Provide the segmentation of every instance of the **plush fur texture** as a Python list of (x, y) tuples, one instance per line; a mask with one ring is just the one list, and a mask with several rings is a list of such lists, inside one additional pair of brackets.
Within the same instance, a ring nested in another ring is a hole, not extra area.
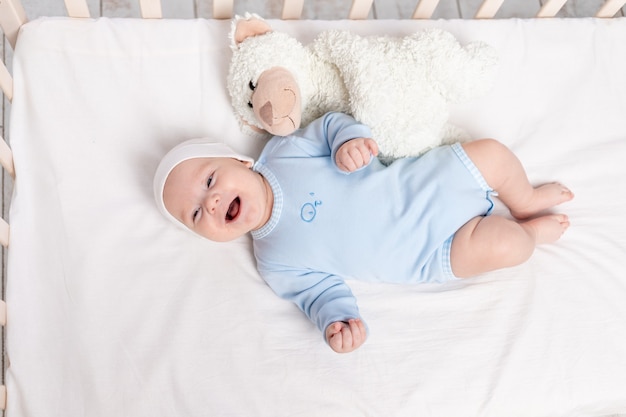
[[(347, 31), (327, 31), (320, 33), (312, 43), (306, 46), (284, 33), (273, 31), (266, 23), (263, 30), (237, 30), (252, 21), (259, 25), (258, 17), (249, 15), (233, 22), (233, 53), (228, 76), (228, 87), (235, 112), (244, 123), (272, 133), (274, 126), (278, 126), (281, 117), (293, 125), (292, 131), (307, 124), (328, 111), (348, 112), (358, 120), (370, 126), (384, 159), (418, 155), (440, 144), (469, 139), (462, 130), (448, 123), (450, 103), (468, 100), (486, 92), (491, 87), (498, 58), (494, 49), (483, 42), (471, 42), (463, 47), (450, 32), (437, 29), (427, 29), (405, 37), (363, 37)], [(261, 103), (253, 97), (264, 72), (270, 73), (277, 67), (285, 69), (292, 75), (298, 87), (289, 89), (289, 95), (298, 98), (297, 102), (278, 95), (285, 84), (280, 77), (269, 85), (263, 85), (264, 97)], [(286, 134), (283, 126), (279, 134)]]

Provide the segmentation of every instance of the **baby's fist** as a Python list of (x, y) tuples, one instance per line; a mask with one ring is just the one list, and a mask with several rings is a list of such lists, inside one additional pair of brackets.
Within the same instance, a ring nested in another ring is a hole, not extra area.
[(378, 147), (375, 141), (370, 138), (355, 138), (342, 144), (338, 150), (335, 157), (336, 163), (339, 169), (346, 172), (353, 172), (369, 164), (371, 157), (378, 155)]
[(330, 347), (337, 353), (347, 353), (357, 349), (359, 347), (364, 343), (367, 337), (367, 331), (364, 322), (360, 319), (351, 319), (347, 322), (335, 322), (329, 325), (326, 330), (326, 338)]

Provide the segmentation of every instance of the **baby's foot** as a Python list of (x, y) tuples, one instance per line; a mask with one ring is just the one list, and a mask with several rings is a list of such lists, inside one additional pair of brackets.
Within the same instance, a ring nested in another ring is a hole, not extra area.
[(548, 183), (535, 188), (530, 203), (521, 209), (515, 210), (511, 209), (511, 214), (518, 219), (526, 219), (535, 215), (542, 211), (557, 205), (573, 199), (574, 195), (566, 186), (556, 182), (554, 183)]
[(568, 228), (570, 224), (568, 216), (564, 214), (549, 214), (525, 222), (520, 224), (525, 228), (535, 237), (536, 245), (556, 242)]

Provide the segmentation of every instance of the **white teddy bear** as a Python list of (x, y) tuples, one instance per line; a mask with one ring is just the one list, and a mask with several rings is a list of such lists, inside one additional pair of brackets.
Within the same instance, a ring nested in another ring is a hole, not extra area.
[(476, 97), (491, 88), (498, 56), (493, 48), (482, 42), (472, 42), (463, 47), (451, 33), (438, 29), (426, 29), (405, 37), (363, 37), (350, 32), (333, 30), (320, 33), (311, 44), (305, 46), (289, 35), (275, 31), (259, 16), (247, 15), (233, 20), (232, 43), (233, 54), (229, 70), (227, 85), (235, 112), (243, 124), (277, 135), (285, 136), (329, 111), (346, 112), (362, 123), (369, 125), (378, 144), (382, 158), (388, 160), (406, 156), (416, 156), (439, 144), (468, 139), (463, 131), (449, 123), (449, 104)]

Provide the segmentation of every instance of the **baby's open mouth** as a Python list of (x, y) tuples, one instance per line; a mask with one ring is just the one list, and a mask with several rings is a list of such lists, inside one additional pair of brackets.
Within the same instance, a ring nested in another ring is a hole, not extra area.
[(239, 213), (240, 207), (240, 201), (239, 197), (236, 197), (231, 203), (228, 209), (225, 217), (226, 221), (231, 221), (236, 218)]

